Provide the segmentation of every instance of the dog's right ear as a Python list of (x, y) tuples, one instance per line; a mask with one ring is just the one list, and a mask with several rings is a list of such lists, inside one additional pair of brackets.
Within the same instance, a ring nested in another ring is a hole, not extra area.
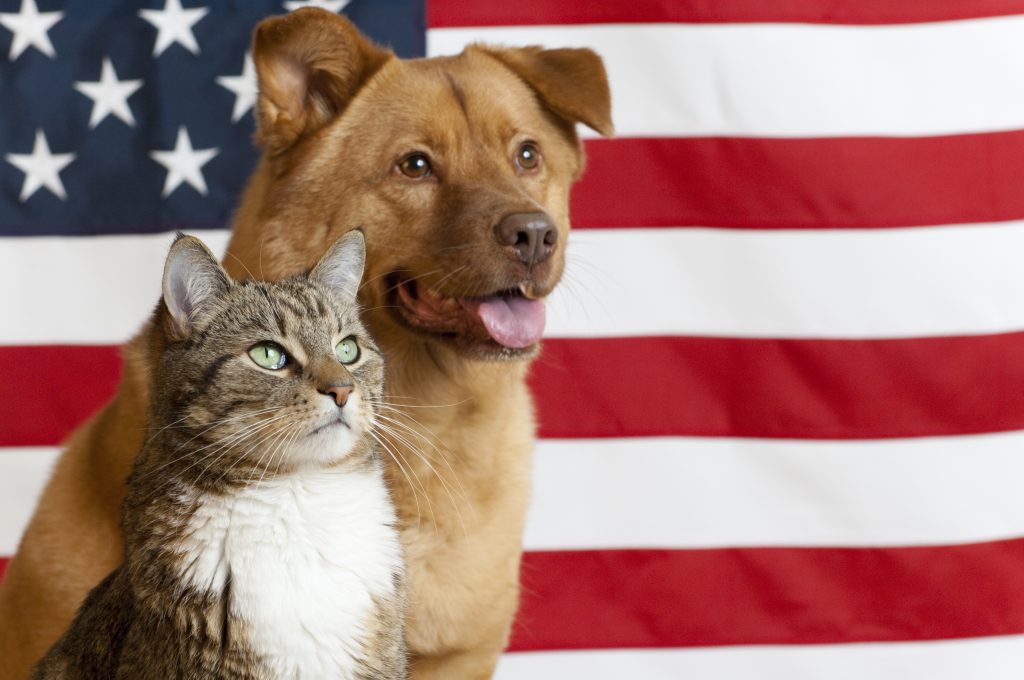
[(253, 59), (258, 76), (259, 94), (257, 106), (257, 140), (271, 155), (285, 150), (303, 136), (321, 127), (342, 111), (361, 87), (394, 54), (367, 40), (346, 18), (319, 8), (302, 8), (289, 14), (266, 19), (256, 27), (253, 44)]

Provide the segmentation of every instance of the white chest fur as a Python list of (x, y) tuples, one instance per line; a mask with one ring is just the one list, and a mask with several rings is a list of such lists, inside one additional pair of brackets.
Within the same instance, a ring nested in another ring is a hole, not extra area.
[(394, 576), (401, 568), (401, 548), (394, 526), (395, 516), (382, 479), (378, 471), (353, 473), (327, 471), (267, 481), (227, 497), (205, 499), (192, 517), (183, 546), (184, 581), (203, 591), (222, 592), (229, 574), (231, 613), (244, 622), (245, 634), (254, 651), (266, 660), (278, 678), (353, 678), (374, 596), (385, 597), (394, 594)]

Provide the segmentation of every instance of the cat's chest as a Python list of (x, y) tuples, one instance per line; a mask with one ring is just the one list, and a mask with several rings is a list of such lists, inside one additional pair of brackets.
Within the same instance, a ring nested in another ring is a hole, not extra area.
[(275, 480), (227, 497), (203, 500), (191, 518), (184, 549), (185, 581), (204, 592), (229, 593), (231, 619), (238, 624), (235, 632), (271, 667), (277, 677), (352, 677), (364, 642), (367, 622), (373, 615), (374, 599), (394, 596), (395, 576), (401, 568), (401, 555), (392, 508), (380, 476), (374, 473), (323, 473), (303, 478)]

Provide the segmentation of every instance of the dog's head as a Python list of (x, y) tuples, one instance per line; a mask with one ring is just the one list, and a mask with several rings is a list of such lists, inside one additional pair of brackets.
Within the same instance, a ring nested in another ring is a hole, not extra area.
[(403, 61), (365, 39), (346, 19), (320, 10), (302, 10), (264, 21), (256, 30), (253, 55), (259, 77), (258, 136), (265, 155), (239, 212), (231, 252), (247, 267), (271, 279), (310, 266), (343, 232), (361, 227), (367, 243), (367, 270), (361, 297), (371, 326), (383, 343), (426, 341), (484, 358), (528, 356), (534, 351), (544, 326), (544, 299), (557, 284), (563, 272), (569, 224), (569, 187), (582, 171), (583, 155), (575, 127), (579, 121), (607, 136), (612, 130), (607, 79), (600, 57), (588, 49), (496, 48), (474, 44), (458, 56)]

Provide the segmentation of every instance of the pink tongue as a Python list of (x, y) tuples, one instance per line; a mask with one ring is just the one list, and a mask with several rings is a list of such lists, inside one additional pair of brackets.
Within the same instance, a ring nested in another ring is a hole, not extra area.
[(493, 296), (476, 304), (476, 311), (492, 339), (504, 346), (512, 348), (525, 348), (541, 340), (545, 324), (546, 312), (544, 301), (539, 300), (530, 300), (525, 298), (512, 296)]

